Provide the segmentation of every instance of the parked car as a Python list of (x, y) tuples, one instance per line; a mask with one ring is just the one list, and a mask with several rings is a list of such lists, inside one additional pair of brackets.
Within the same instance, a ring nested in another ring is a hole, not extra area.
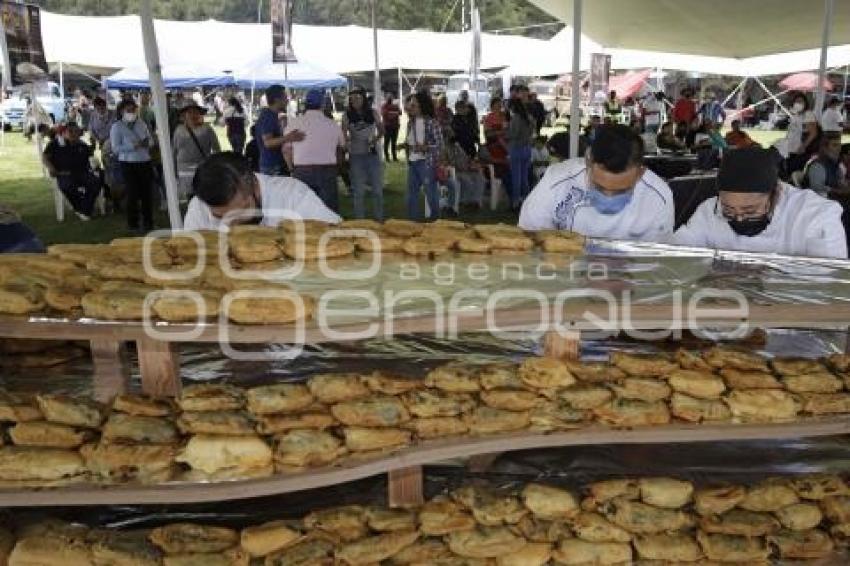
[[(27, 107), (34, 91), (29, 87), (14, 90), (9, 98), (0, 103), (0, 117), (6, 129), (20, 128), (23, 132), (28, 125)], [(36, 99), (54, 125), (66, 119), (66, 102), (60, 92), (59, 85), (53, 82), (49, 82), (33, 86)]]

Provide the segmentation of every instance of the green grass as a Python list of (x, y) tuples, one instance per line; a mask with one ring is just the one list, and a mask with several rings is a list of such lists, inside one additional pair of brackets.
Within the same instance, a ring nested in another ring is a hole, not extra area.
[[(113, 238), (128, 235), (125, 218), (120, 212), (82, 222), (67, 206), (64, 223), (56, 221), (50, 180), (42, 175), (35, 142), (27, 142), (20, 132), (6, 132), (0, 151), (0, 203), (16, 210), (30, 227), (48, 244), (66, 242), (94, 243), (107, 242)], [(385, 182), (385, 217), (405, 218), (406, 214), (405, 194), (406, 190), (406, 166), (404, 162), (386, 163)], [(516, 216), (505, 210), (493, 212), (488, 209), (465, 217), (467, 222), (516, 222)], [(783, 136), (785, 132), (752, 130), (748, 133), (765, 147)], [(352, 213), (351, 197), (341, 195), (342, 216), (351, 217)], [(165, 212), (157, 211), (156, 222), (158, 228), (168, 227), (168, 220)], [(217, 129), (224, 149), (229, 147), (222, 129)]]

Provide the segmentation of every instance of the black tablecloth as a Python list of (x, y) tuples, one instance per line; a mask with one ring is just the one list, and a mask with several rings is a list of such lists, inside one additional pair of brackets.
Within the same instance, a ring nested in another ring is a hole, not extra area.
[(701, 203), (710, 198), (717, 195), (716, 180), (716, 173), (711, 174), (688, 176), (671, 179), (668, 183), (673, 194), (675, 207), (675, 229), (686, 223)]
[(659, 176), (664, 179), (670, 179), (687, 175), (697, 166), (697, 155), (658, 155), (652, 154), (644, 156), (644, 163), (648, 168)]

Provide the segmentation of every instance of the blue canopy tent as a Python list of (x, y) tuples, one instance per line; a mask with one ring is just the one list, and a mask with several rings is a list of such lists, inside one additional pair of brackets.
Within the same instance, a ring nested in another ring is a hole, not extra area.
[[(163, 80), (165, 88), (170, 89), (180, 88), (189, 89), (199, 87), (230, 86), (237, 84), (231, 71), (221, 70), (205, 69), (196, 65), (164, 65), (162, 69)], [(149, 73), (146, 66), (137, 66), (135, 67), (127, 67), (108, 77), (103, 81), (107, 89), (149, 89)]]
[(234, 72), (238, 85), (243, 88), (266, 88), (274, 84), (279, 84), (294, 89), (310, 89), (314, 88), (323, 89), (344, 87), (348, 84), (345, 78), (337, 74), (325, 70), (306, 62), (289, 63), (285, 65), (280, 63), (272, 63), (268, 58), (248, 65)]

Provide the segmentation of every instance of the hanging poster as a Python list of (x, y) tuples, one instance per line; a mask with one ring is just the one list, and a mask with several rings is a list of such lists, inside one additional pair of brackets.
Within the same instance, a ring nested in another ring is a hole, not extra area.
[(590, 89), (591, 102), (595, 104), (603, 103), (608, 98), (609, 79), (611, 59), (611, 55), (596, 53), (592, 53), (591, 58)]
[(276, 63), (296, 63), (297, 61), (292, 45), (292, 8), (293, 0), (271, 0), (270, 4), (273, 39), (273, 61)]
[(10, 72), (12, 84), (16, 85), (47, 80), (47, 67), (42, 40), (41, 29), (40, 9), (36, 6), (6, 2), (0, 0), (0, 16), (3, 26), (6, 51), (3, 58), (3, 63), (8, 65)]

